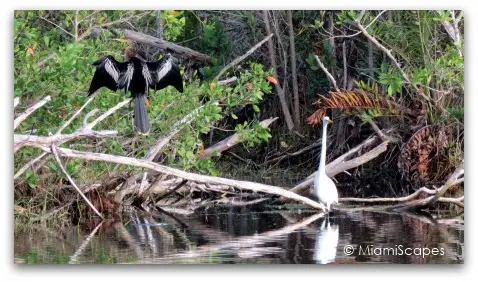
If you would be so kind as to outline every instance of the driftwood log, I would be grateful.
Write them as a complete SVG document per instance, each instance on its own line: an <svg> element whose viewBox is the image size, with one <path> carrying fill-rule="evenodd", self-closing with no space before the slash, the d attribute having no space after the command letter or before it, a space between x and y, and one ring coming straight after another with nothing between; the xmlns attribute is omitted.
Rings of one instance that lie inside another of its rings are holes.
<svg viewBox="0 0 478 282"><path fill-rule="evenodd" d="M127 29L115 29L114 32L118 34L119 33L123 33L126 39L140 43L156 47L167 52L172 52L182 57L197 61L206 62L210 60L210 57L207 55L186 47L181 46L171 42L161 39L139 32Z"/></svg>

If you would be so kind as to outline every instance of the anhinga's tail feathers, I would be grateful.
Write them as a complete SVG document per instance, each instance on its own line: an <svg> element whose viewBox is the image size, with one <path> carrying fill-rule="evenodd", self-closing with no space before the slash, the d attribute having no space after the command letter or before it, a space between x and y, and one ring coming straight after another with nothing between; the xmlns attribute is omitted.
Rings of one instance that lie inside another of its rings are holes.
<svg viewBox="0 0 478 282"><path fill-rule="evenodd" d="M134 118L134 125L137 130L144 134L148 134L150 130L150 125L147 112L146 105L145 106L146 100L146 96L144 95L139 95L135 97Z"/></svg>

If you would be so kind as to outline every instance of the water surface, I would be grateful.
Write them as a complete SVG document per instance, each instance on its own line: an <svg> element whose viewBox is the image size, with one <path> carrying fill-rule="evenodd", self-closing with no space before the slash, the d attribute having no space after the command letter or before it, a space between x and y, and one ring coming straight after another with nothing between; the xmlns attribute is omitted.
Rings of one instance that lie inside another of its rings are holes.
<svg viewBox="0 0 478 282"><path fill-rule="evenodd" d="M445 214L439 217L427 215L410 215L360 211L335 211L327 217L307 210L285 211L254 209L243 207L218 207L205 210L189 216L156 211L149 215L139 211L129 212L112 220L84 222L76 226L54 227L43 224L15 229L14 255L16 263L46 263L109 264L122 263L145 264L219 264L229 263L292 264L420 263L464 263L464 220L446 218Z"/></svg>

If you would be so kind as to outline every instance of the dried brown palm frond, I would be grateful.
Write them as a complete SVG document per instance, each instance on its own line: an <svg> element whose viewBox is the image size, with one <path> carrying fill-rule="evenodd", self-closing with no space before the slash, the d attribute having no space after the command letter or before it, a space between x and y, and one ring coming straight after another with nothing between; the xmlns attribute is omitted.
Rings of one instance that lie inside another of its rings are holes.
<svg viewBox="0 0 478 282"><path fill-rule="evenodd" d="M397 114L400 112L399 107L394 101L392 97L384 97L378 94L379 93L372 94L360 89L351 91L345 90L339 92L335 91L330 91L328 96L322 95L318 95L321 97L314 103L320 108L307 119L308 123L312 125L319 124L321 120L326 113L327 109L360 109L372 116L376 116L386 114Z"/></svg>

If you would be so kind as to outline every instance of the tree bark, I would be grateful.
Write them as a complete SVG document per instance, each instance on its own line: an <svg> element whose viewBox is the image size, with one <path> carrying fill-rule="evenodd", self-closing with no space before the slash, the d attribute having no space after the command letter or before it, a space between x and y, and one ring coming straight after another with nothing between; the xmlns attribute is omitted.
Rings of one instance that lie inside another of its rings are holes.
<svg viewBox="0 0 478 282"><path fill-rule="evenodd" d="M300 128L300 115L298 86L297 77L296 56L294 34L292 18L292 10L287 11L288 16L289 36L290 42L291 58L292 80L293 91L294 105L294 121L296 128Z"/></svg>
<svg viewBox="0 0 478 282"><path fill-rule="evenodd" d="M280 101L283 115L287 126L290 132L294 127L294 125L289 109L284 92L279 82L277 71L276 57L274 45L273 40L269 40L268 43L269 55L271 63L273 70L273 75L278 82L274 84ZM271 34L270 21L269 23L268 11L264 9L263 15L265 26L267 34Z"/></svg>

